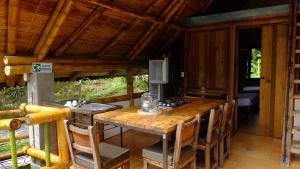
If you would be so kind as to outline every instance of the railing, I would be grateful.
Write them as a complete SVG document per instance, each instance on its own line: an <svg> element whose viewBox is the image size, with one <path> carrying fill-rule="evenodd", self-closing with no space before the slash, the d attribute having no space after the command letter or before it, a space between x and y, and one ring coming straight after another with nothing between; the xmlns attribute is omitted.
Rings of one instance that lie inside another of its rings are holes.
<svg viewBox="0 0 300 169"><path fill-rule="evenodd" d="M0 160L5 159L11 157L12 163L12 169L18 169L17 156L29 155L30 156L46 162L46 166L41 168L46 169L59 169L67 168L71 165L68 147L63 121L71 117L71 110L68 108L57 108L34 105L21 104L20 110L13 110L4 112L0 111L1 115L11 115L18 116L17 118L5 119L0 120L0 130L9 130L9 136L3 137L0 138L0 143L7 142L9 141L11 154L4 154L0 156ZM40 150L33 147L26 146L22 148L22 150L17 152L16 145L16 141L21 139L28 138L28 135L15 135L15 131L19 129L23 123L29 125L43 124L44 132L44 140L45 150ZM50 148L49 133L49 123L56 122L57 132L58 149L59 155L51 154Z"/></svg>

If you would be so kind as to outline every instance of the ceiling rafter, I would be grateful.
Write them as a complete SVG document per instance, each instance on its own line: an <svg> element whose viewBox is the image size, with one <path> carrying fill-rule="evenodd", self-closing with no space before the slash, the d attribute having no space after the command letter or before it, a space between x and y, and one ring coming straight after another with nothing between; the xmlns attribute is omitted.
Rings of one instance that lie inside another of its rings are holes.
<svg viewBox="0 0 300 169"><path fill-rule="evenodd" d="M100 49L95 53L95 56L102 57L111 47L115 45L126 35L127 31L132 29L138 24L140 20L136 18L133 21L126 26L121 29L116 36ZM145 13L147 13L151 11L153 7L159 0L155 0L145 11Z"/></svg>
<svg viewBox="0 0 300 169"><path fill-rule="evenodd" d="M35 57L37 55L44 42L53 26L54 25L57 18L66 0L59 0L54 11L53 11L51 16L46 26L43 31L43 32L40 37L36 46L33 53Z"/></svg>
<svg viewBox="0 0 300 169"><path fill-rule="evenodd" d="M134 60L144 49L150 42L154 36L155 36L162 26L161 25L153 24L152 25L144 35L140 39L128 54L127 57L128 60ZM173 6L173 4L171 4L173 7L168 13L169 14L165 14L164 21L164 23L168 23L176 13L181 6L184 5L184 0L178 0L176 1L174 0L176 4Z"/></svg>
<svg viewBox="0 0 300 169"><path fill-rule="evenodd" d="M89 26L99 15L101 12L102 14L105 9L99 6L97 6L91 13L80 25L67 39L68 40L64 41L62 45L58 48L54 54L54 56L58 56L60 55L71 46L74 42L74 41L78 39L82 34Z"/></svg>
<svg viewBox="0 0 300 169"><path fill-rule="evenodd" d="M71 9L71 8L73 1L71 0L60 0L57 5L42 35L34 51L34 57L35 55L38 59L39 60L43 60L47 54L51 46L55 39L55 38L58 34L60 28L65 19L66 19L67 15Z"/></svg>
<svg viewBox="0 0 300 169"><path fill-rule="evenodd" d="M10 0L8 4L8 20L7 39L7 54L11 55L15 55L16 53L16 48L17 30L18 13L19 9L19 0ZM15 76L6 76L5 79L7 85L10 86L14 86L15 84Z"/></svg>
<svg viewBox="0 0 300 169"><path fill-rule="evenodd" d="M164 43L163 47L158 51L156 55L159 56L168 49L179 36L180 36L182 32L178 31L172 35L167 41L168 42Z"/></svg>
<svg viewBox="0 0 300 169"><path fill-rule="evenodd" d="M172 23L167 24L163 21L159 19L152 16L140 14L136 12L130 11L126 9L121 8L111 3L103 2L104 1L90 0L86 0L89 2L93 4L98 5L111 10L126 14L127 15L143 20L156 24L178 30L184 30L183 26L182 26Z"/></svg>

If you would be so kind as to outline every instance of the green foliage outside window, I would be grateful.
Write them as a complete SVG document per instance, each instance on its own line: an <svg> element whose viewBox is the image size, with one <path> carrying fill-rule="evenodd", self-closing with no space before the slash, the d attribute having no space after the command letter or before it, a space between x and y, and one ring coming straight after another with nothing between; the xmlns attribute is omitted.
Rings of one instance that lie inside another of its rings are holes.
<svg viewBox="0 0 300 169"><path fill-rule="evenodd" d="M260 78L261 76L261 56L262 58L261 51L258 49L254 49L256 48L252 49L251 53L252 57L251 64L251 73L250 78Z"/></svg>

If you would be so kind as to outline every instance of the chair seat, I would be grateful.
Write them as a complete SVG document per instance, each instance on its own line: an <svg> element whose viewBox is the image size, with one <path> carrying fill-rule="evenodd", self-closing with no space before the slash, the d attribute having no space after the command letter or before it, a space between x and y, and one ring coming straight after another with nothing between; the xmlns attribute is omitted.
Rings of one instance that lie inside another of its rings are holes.
<svg viewBox="0 0 300 169"><path fill-rule="evenodd" d="M125 148L120 147L106 143L103 142L99 144L100 154L100 156L103 168L106 169L110 168L120 163L125 160L129 159L129 150ZM94 162L93 157L91 154L83 153L79 153L74 156L76 163L86 168L90 169L94 169Z"/></svg>
<svg viewBox="0 0 300 169"><path fill-rule="evenodd" d="M204 138L200 138L198 142L197 148L200 149L205 150L206 144L207 144L206 141L206 137L202 137ZM217 134L213 134L211 138L211 142L209 143L210 147L213 147L216 143L217 145L217 143L219 139L218 140L218 136Z"/></svg>
<svg viewBox="0 0 300 169"><path fill-rule="evenodd" d="M159 142L149 147L145 148L142 150L142 154L143 158L150 159L150 160L160 162L158 163L163 163L163 146L162 142ZM191 146L187 146L182 148L181 153L180 160L178 161L185 161L194 155L194 151L192 147ZM168 164L171 165L173 161L174 148L173 146L168 148Z"/></svg>

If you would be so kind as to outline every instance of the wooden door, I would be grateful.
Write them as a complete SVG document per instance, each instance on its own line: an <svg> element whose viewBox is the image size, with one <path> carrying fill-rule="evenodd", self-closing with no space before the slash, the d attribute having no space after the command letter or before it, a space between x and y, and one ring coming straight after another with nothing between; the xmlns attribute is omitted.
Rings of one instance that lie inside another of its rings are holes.
<svg viewBox="0 0 300 169"><path fill-rule="evenodd" d="M263 135L277 137L281 137L283 125L283 118L285 106L286 79L287 67L287 47L288 29L287 25L283 24L277 25L268 25L262 27L262 54L261 69L260 92L260 104L259 121L260 133Z"/></svg>
<svg viewBox="0 0 300 169"><path fill-rule="evenodd" d="M272 73L273 49L273 26L264 26L262 29L262 54L261 69L260 90L260 95L259 122L260 126L259 124L260 131L262 135L269 135L272 133L272 129L273 113L271 113L271 94L270 96L271 90L271 82L272 78L271 73Z"/></svg>

